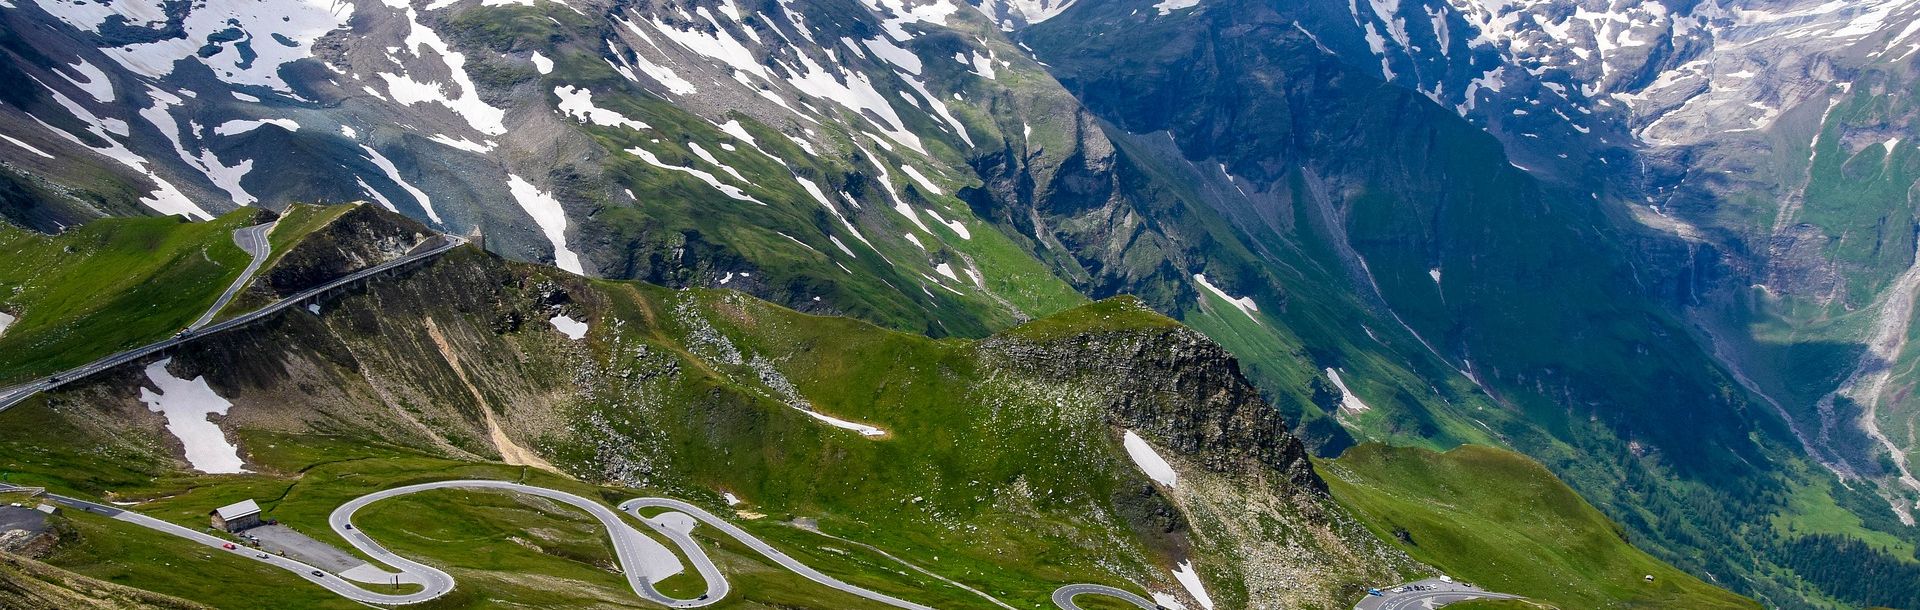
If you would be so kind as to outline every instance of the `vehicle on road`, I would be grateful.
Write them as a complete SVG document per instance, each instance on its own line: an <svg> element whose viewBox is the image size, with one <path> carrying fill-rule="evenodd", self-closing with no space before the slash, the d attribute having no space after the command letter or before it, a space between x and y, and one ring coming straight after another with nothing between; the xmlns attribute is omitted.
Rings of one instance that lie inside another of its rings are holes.
<svg viewBox="0 0 1920 610"><path fill-rule="evenodd" d="M270 557L265 553L256 553L255 556L258 559L267 559Z"/></svg>
<svg viewBox="0 0 1920 610"><path fill-rule="evenodd" d="M232 543L226 543L221 546L227 550L235 550L239 547Z"/></svg>
<svg viewBox="0 0 1920 610"><path fill-rule="evenodd" d="M345 524L344 525L345 529L350 530L354 529L353 525L351 523L347 523Z"/></svg>
<svg viewBox="0 0 1920 610"><path fill-rule="evenodd" d="M325 573L319 570L311 570L311 575L317 578L321 578L325 576Z"/></svg>
<svg viewBox="0 0 1920 610"><path fill-rule="evenodd" d="M1367 591L1368 595L1375 596L1384 596L1385 594L1380 590L1376 588L1369 588Z"/></svg>

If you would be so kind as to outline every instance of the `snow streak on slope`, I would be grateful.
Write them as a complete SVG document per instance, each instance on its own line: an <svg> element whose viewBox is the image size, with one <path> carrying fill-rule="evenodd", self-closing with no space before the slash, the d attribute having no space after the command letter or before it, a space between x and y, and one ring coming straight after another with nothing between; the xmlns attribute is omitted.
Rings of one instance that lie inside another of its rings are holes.
<svg viewBox="0 0 1920 610"><path fill-rule="evenodd" d="M1258 318L1255 314L1259 310L1257 304L1249 297L1234 297L1214 285L1202 274L1193 274L1193 278L1196 283L1210 293L1226 301L1238 309L1250 319L1259 322Z"/></svg>
<svg viewBox="0 0 1920 610"><path fill-rule="evenodd" d="M1123 445L1130 458L1143 473L1156 482L1168 488L1177 487L1177 473L1170 464L1148 443L1131 429L1123 433Z"/></svg>
<svg viewBox="0 0 1920 610"><path fill-rule="evenodd" d="M1176 579L1201 606L1207 610L1212 610L1215 604L1205 589L1204 584L1195 570L1190 560L1182 561L1174 573Z"/></svg>
<svg viewBox="0 0 1920 610"><path fill-rule="evenodd" d="M1344 411L1351 414L1361 413L1370 410L1369 406L1360 399L1350 390L1336 369L1329 367L1323 371L1340 392L1341 403L1340 407Z"/></svg>
<svg viewBox="0 0 1920 610"><path fill-rule="evenodd" d="M663 161L655 154L644 149L635 147L625 151L639 157L647 163L655 167L682 173L692 176L731 198L763 205L766 203L747 195L741 188L720 181L717 176L709 172L694 168L670 164Z"/></svg>
<svg viewBox="0 0 1920 610"><path fill-rule="evenodd" d="M117 119L104 119L95 115L60 92L49 89L49 93L56 102L84 124L85 128L94 139L105 142L103 146L95 146L72 133L54 127L37 116L28 115L46 129L80 146L85 147L123 164L144 175L156 185L156 190L141 197L140 203L164 215L177 215L209 221L213 216L197 205L175 187L148 167L149 161L127 148L115 135L125 137L130 133L126 123Z"/></svg>
<svg viewBox="0 0 1920 610"><path fill-rule="evenodd" d="M579 255L567 247L566 231L568 224L565 211L560 204L551 194L541 191L537 187L516 175L508 174L508 184L512 195L522 208L535 222L553 246L555 266L578 275L585 275Z"/></svg>

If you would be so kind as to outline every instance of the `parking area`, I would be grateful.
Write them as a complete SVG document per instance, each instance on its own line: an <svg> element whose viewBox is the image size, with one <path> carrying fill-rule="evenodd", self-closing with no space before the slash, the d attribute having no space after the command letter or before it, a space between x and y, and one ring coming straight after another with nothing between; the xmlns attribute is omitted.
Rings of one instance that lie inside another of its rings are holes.
<svg viewBox="0 0 1920 610"><path fill-rule="evenodd" d="M35 508L38 503L32 504L21 503L18 507L11 504L0 504L0 532L19 530L23 531L30 535L38 535L46 530L46 514Z"/></svg>
<svg viewBox="0 0 1920 610"><path fill-rule="evenodd" d="M269 553L284 554L289 557L333 573L339 573L367 563L333 545L316 540L283 525L274 524L255 527L246 530L240 534L258 541L261 549Z"/></svg>

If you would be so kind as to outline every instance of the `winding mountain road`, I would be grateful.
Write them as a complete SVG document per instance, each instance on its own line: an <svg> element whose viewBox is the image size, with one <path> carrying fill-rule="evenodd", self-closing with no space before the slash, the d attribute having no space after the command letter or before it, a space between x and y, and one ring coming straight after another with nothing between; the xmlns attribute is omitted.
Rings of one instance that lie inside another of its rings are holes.
<svg viewBox="0 0 1920 610"><path fill-rule="evenodd" d="M244 546L226 548L234 540L112 506L53 494L42 496L59 505L143 527L292 572L345 598L369 604L404 605L431 601L455 589L456 581L441 569L395 554L352 525L356 512L378 501L430 490L453 489L484 489L517 492L555 500L583 510L601 522L613 543L616 557L634 592L644 599L673 608L697 608L719 603L731 592L728 580L690 534L698 524L707 524L785 568L815 583L872 601L907 610L934 610L928 606L852 585L807 566L737 526L693 504L669 498L637 498L623 502L618 507L679 546L708 586L705 593L693 599L676 599L657 590L652 584L682 572L685 567L669 548L630 525L614 510L595 500L548 488L495 480L448 480L396 487L358 497L332 510L328 520L332 530L363 554L397 571L387 571L367 563L336 574L291 558L266 553ZM1063 586L1052 594L1052 601L1063 610L1081 610L1072 600L1079 595L1105 595L1127 601L1145 610L1161 608L1131 592L1100 585L1079 584ZM419 585L419 589L409 593L380 593L353 583ZM0 483L0 491L36 490L4 483ZM668 509L650 518L640 515L642 509Z"/></svg>
<svg viewBox="0 0 1920 610"><path fill-rule="evenodd" d="M314 288L298 293L255 310L207 326L201 329L107 356L76 368L0 391L0 411L4 411L35 394L62 386L112 368L191 341L201 337L249 325L314 296L414 262L440 255L467 242L464 238L448 235L435 235L399 258L355 272Z"/></svg>

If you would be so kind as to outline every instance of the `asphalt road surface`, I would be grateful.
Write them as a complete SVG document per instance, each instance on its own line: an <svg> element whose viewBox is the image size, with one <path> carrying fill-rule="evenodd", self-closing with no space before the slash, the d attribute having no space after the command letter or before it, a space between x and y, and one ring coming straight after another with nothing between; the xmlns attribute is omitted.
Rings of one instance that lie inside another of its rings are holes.
<svg viewBox="0 0 1920 610"><path fill-rule="evenodd" d="M208 326L203 329L111 355L73 369L0 391L0 412L37 393L53 389L86 377L190 341L202 336L217 333L247 325L272 315L305 299L422 259L433 257L466 243L465 239L455 236L439 235L429 239L413 251L399 258L359 271L260 308Z"/></svg>
<svg viewBox="0 0 1920 610"><path fill-rule="evenodd" d="M1051 596L1053 603L1063 610L1081 610L1081 607L1075 604L1073 598L1082 595L1098 595L1116 598L1132 604L1144 610L1158 610L1162 607L1149 600L1127 591L1108 586L1089 584L1071 584L1056 589Z"/></svg>
<svg viewBox="0 0 1920 610"><path fill-rule="evenodd" d="M187 328L198 329L207 325L251 279L260 267L267 259L271 250L268 235L278 221L241 228L234 231L233 236L236 245L251 256L251 261L243 271L203 315Z"/></svg>
<svg viewBox="0 0 1920 610"><path fill-rule="evenodd" d="M637 498L622 503L619 508L639 518L639 510L652 507L665 508L675 512L664 513L652 519L641 520L676 542L697 565L704 577L713 566L711 561L686 533L671 527L675 514L690 517L717 529L790 571L819 584L860 597L896 607L912 610L932 610L932 608L852 585L820 572L794 559L742 529L692 504L669 498ZM724 577L714 570L708 580L710 588L716 580L724 582ZM718 596L710 596L706 603L718 602Z"/></svg>
<svg viewBox="0 0 1920 610"><path fill-rule="evenodd" d="M1356 604L1355 610L1426 610L1452 603L1476 599L1520 599L1520 596L1484 591L1470 584L1443 581L1436 578L1399 585L1400 593L1394 593L1389 589L1385 589L1382 596L1369 595Z"/></svg>

